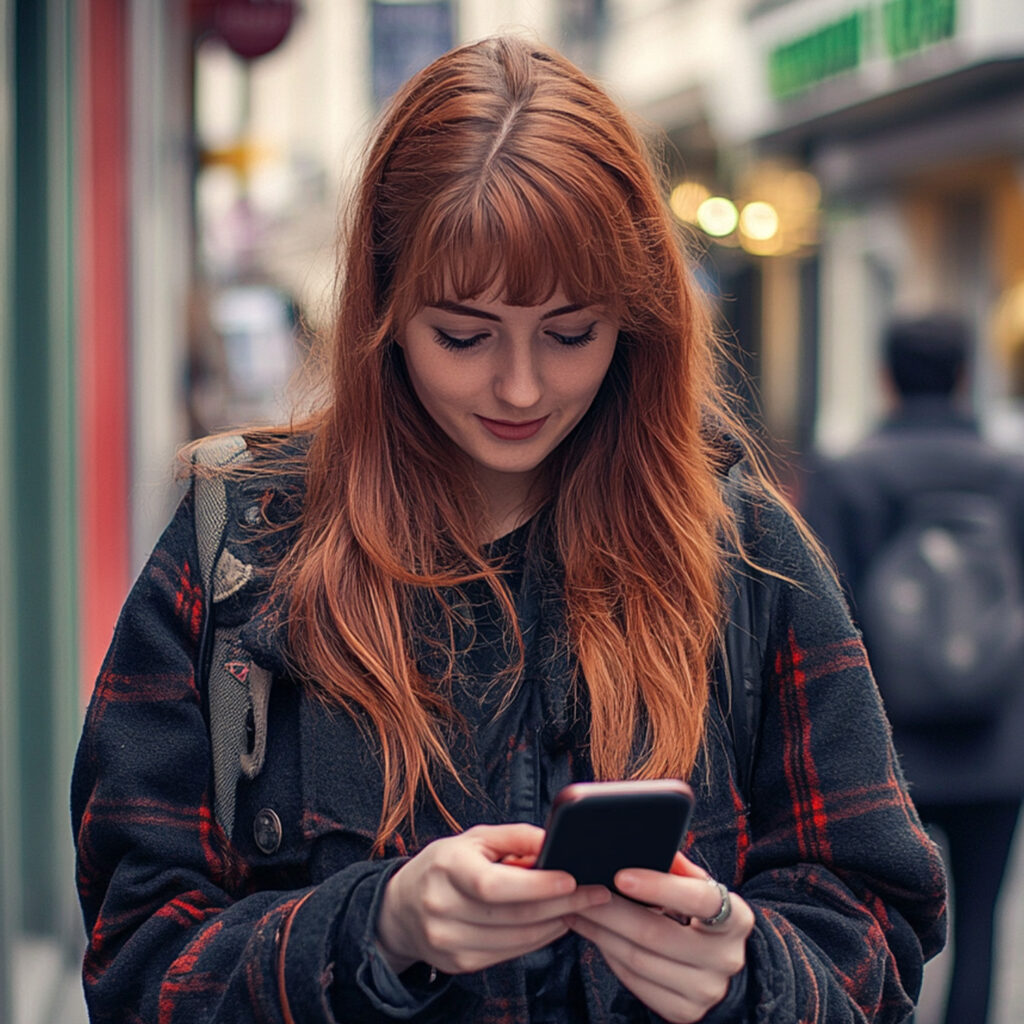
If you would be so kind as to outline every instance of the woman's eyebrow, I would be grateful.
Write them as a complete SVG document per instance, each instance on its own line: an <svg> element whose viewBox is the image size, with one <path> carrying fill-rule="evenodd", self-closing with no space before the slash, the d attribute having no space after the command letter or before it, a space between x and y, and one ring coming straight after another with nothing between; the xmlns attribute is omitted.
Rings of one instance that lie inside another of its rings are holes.
<svg viewBox="0 0 1024 1024"><path fill-rule="evenodd" d="M573 312L586 308L583 304L573 303L564 306L558 307L542 315L541 319L547 319Z"/></svg>
<svg viewBox="0 0 1024 1024"><path fill-rule="evenodd" d="M489 312L459 303L445 300L440 300L430 304L432 308L440 309L462 315L471 316L501 323L501 317ZM574 312L584 308L583 304L573 303L553 309L543 314L540 318L543 320Z"/></svg>
<svg viewBox="0 0 1024 1024"><path fill-rule="evenodd" d="M501 322L501 318L495 314L459 303L441 300L431 304L431 308L436 308L462 315L472 316L496 322Z"/></svg>

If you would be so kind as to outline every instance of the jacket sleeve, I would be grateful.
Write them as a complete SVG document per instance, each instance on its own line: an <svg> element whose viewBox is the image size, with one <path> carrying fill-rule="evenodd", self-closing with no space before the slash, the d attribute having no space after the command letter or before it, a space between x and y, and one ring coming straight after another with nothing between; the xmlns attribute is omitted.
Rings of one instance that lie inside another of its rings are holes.
<svg viewBox="0 0 1024 1024"><path fill-rule="evenodd" d="M741 893L754 909L757 922L749 944L748 1003L750 1021L786 1024L793 1022L900 1021L908 1017L921 988L923 962L941 950L945 935L945 876L938 850L926 834L908 796L864 649L835 581L783 510L766 504L759 509L762 560L789 579L778 586L766 661L760 743L751 796L750 845L741 868Z"/></svg>
<svg viewBox="0 0 1024 1024"><path fill-rule="evenodd" d="M396 980L376 954L373 931L382 888L400 860L356 862L314 887L259 891L245 863L234 855L211 811L209 739L194 671L202 614L202 594L195 546L191 496L182 503L126 601L88 710L72 781L72 820L77 846L77 882L88 935L83 975L92 1022L148 1021L172 1024L332 1022L339 1018L371 1021L406 1017L435 1001L446 986L412 992Z"/></svg>

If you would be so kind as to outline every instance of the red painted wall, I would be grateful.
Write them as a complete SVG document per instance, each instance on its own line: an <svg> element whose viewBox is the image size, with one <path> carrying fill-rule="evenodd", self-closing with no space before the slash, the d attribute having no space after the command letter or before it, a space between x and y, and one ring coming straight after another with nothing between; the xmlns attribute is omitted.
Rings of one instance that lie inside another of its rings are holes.
<svg viewBox="0 0 1024 1024"><path fill-rule="evenodd" d="M128 60L126 0L93 0L77 7L81 21L77 100L79 105L76 174L78 225L76 280L79 321L78 346L80 439L79 482L80 631L83 693L88 694L112 635L114 623L130 582L130 436L128 328L129 276Z"/></svg>

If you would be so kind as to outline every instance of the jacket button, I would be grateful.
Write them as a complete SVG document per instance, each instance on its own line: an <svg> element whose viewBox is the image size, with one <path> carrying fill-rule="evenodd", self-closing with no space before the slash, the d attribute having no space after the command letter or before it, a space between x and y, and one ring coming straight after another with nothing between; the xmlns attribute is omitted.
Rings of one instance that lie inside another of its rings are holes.
<svg viewBox="0 0 1024 1024"><path fill-rule="evenodd" d="M255 815L253 832L256 845L261 852L268 855L275 853L281 844L282 834L282 823L274 810L269 808L263 808Z"/></svg>
<svg viewBox="0 0 1024 1024"><path fill-rule="evenodd" d="M243 514L246 523L251 526L259 525L263 517L262 510L258 504L247 506Z"/></svg>

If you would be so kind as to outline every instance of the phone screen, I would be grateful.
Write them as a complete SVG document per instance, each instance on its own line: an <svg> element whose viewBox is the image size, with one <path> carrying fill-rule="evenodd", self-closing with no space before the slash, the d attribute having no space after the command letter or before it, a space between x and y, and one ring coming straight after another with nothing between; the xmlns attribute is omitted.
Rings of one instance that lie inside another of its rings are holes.
<svg viewBox="0 0 1024 1024"><path fill-rule="evenodd" d="M572 874L579 884L601 884L613 888L614 873L624 868L635 867L667 871L685 839L694 802L692 789L680 779L616 782L576 783L566 787L557 794L548 819L546 837L536 864L537 868L565 870Z"/></svg>

